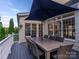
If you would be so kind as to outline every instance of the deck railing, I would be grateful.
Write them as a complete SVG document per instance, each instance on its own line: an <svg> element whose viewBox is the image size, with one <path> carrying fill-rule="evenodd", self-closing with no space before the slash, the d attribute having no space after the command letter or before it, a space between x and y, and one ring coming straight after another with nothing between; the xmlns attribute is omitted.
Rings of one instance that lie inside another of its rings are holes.
<svg viewBox="0 0 79 59"><path fill-rule="evenodd" d="M11 48L13 44L13 35L9 35L8 37L1 41L0 42L0 59L7 59L7 58L9 54L10 52L11 54Z"/></svg>

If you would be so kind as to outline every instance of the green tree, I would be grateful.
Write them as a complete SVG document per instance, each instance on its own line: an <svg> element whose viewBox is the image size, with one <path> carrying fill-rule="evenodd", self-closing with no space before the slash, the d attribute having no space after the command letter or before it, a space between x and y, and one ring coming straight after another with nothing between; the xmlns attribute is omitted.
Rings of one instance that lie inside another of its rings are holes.
<svg viewBox="0 0 79 59"><path fill-rule="evenodd" d="M2 39L2 22L0 20L0 42Z"/></svg>
<svg viewBox="0 0 79 59"><path fill-rule="evenodd" d="M14 27L13 18L11 18L9 24L9 32L7 33L12 34L14 31Z"/></svg>
<svg viewBox="0 0 79 59"><path fill-rule="evenodd" d="M14 29L14 33L17 34L19 29L17 28L19 27L15 27Z"/></svg>
<svg viewBox="0 0 79 59"><path fill-rule="evenodd" d="M5 35L7 38L8 34L8 28L5 27Z"/></svg>
<svg viewBox="0 0 79 59"><path fill-rule="evenodd" d="M5 28L2 28L2 39L6 38L5 37Z"/></svg>
<svg viewBox="0 0 79 59"><path fill-rule="evenodd" d="M0 41L5 38L5 27L4 29L1 21L0 22Z"/></svg>

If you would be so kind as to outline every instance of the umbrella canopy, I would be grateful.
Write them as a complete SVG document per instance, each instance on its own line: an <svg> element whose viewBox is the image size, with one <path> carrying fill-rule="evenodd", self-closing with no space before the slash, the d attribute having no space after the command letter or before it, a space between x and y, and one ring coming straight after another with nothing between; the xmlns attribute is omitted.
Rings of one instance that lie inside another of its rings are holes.
<svg viewBox="0 0 79 59"><path fill-rule="evenodd" d="M43 21L47 19L55 16L58 15L65 13L70 12L77 10L78 10L78 9L66 6L60 4L56 2L49 0L34 0L32 6L30 13L28 17L28 18L25 19L32 20L38 20Z"/></svg>

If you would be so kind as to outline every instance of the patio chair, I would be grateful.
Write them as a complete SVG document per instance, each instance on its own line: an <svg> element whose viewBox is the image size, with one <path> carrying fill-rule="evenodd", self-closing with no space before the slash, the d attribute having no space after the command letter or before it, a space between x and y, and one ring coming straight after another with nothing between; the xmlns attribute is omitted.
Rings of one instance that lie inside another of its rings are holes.
<svg viewBox="0 0 79 59"><path fill-rule="evenodd" d="M38 59L40 59L43 55L44 57L44 51L43 53L40 49L39 50L37 46L33 41L32 43L32 47L33 51L32 51L34 56Z"/></svg>
<svg viewBox="0 0 79 59"><path fill-rule="evenodd" d="M50 41L51 40L55 40L55 36L49 36Z"/></svg>
<svg viewBox="0 0 79 59"><path fill-rule="evenodd" d="M69 45L60 46L60 48L56 51L53 53L52 51L52 58L55 59L69 59L71 50L72 50L73 44Z"/></svg>
<svg viewBox="0 0 79 59"><path fill-rule="evenodd" d="M56 37L56 39L54 40L61 42L65 41L64 40L64 38L62 37Z"/></svg>
<svg viewBox="0 0 79 59"><path fill-rule="evenodd" d="M25 36L26 42L27 47L29 47L29 43L27 38Z"/></svg>
<svg viewBox="0 0 79 59"><path fill-rule="evenodd" d="M31 52L32 52L31 49L32 51L31 41L30 40L32 39L28 39L26 38L28 50Z"/></svg>
<svg viewBox="0 0 79 59"><path fill-rule="evenodd" d="M48 39L48 35L44 35L44 39Z"/></svg>

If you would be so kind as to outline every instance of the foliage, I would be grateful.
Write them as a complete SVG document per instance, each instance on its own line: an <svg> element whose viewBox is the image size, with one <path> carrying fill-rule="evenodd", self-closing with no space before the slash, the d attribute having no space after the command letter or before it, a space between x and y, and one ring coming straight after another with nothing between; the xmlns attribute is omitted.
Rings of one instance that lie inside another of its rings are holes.
<svg viewBox="0 0 79 59"><path fill-rule="evenodd" d="M4 29L1 21L0 23L0 41L5 38L5 27Z"/></svg>
<svg viewBox="0 0 79 59"><path fill-rule="evenodd" d="M2 40L2 22L0 22L0 40Z"/></svg>
<svg viewBox="0 0 79 59"><path fill-rule="evenodd" d="M9 26L8 33L11 34L14 32L14 27L13 18L11 18L9 24Z"/></svg>
<svg viewBox="0 0 79 59"><path fill-rule="evenodd" d="M15 27L14 29L14 33L17 34L18 32L18 27Z"/></svg>
<svg viewBox="0 0 79 59"><path fill-rule="evenodd" d="M2 39L6 38L5 37L5 28L2 28Z"/></svg>
<svg viewBox="0 0 79 59"><path fill-rule="evenodd" d="M14 39L17 40L18 38L18 27L13 28L15 27L14 26L13 19L11 17L9 24L9 28L7 28L3 27L3 25L1 21L0 22L0 41L4 39L4 38L8 36L8 34L16 33L14 34L16 34Z"/></svg>
<svg viewBox="0 0 79 59"><path fill-rule="evenodd" d="M7 38L8 34L8 28L5 28L5 35Z"/></svg>

